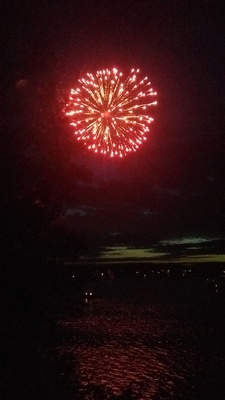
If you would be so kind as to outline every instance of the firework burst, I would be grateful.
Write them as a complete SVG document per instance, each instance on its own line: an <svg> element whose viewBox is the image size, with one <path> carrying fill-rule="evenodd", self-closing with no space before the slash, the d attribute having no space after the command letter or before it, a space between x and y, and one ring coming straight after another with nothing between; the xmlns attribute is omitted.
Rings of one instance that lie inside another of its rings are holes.
<svg viewBox="0 0 225 400"><path fill-rule="evenodd" d="M69 100L64 111L70 120L70 124L74 129L74 133L91 151L108 155L112 157L117 156L124 157L128 152L136 151L143 141L147 139L145 135L149 132L149 126L154 119L148 115L149 108L158 102L152 101L156 94L153 90L147 77L140 79L138 78L139 70L132 69L130 73L126 76L115 68L111 70L107 69L102 71L97 71L95 75L87 73L84 78L79 79L76 89L71 89Z"/></svg>

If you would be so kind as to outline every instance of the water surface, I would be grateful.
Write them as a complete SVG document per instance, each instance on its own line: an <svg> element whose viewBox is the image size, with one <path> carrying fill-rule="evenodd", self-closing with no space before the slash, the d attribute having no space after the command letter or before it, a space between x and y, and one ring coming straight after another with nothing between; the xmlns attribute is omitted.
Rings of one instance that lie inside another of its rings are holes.
<svg viewBox="0 0 225 400"><path fill-rule="evenodd" d="M222 399L225 372L224 361L224 344L219 330L214 318L205 318L203 311L208 315L205 309L203 310L195 304L154 303L129 301L121 298L120 300L110 299L102 299L87 307L79 318L72 316L63 318L58 322L64 333L64 340L59 349L60 353L70 355L74 361L74 376L78 379L81 390L85 390L91 384L105 387L117 395L121 394L124 389L130 385L135 393L139 393L141 399L193 399Z"/></svg>

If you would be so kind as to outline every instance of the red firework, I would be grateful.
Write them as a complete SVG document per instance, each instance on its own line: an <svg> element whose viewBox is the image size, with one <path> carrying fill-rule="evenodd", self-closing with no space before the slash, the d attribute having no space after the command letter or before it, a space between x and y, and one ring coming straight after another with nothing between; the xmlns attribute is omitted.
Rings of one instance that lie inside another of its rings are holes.
<svg viewBox="0 0 225 400"><path fill-rule="evenodd" d="M129 152L136 151L142 142L147 139L145 135L149 132L149 126L154 119L148 115L148 109L152 106L158 103L151 99L156 96L147 77L138 80L139 69L132 69L130 73L126 76L115 68L111 70L107 69L102 71L97 71L95 75L87 73L85 77L78 80L77 88L71 89L69 100L66 106L65 112L70 120L70 124L74 129L74 133L91 151L108 155L112 157L117 156L123 157Z"/></svg>

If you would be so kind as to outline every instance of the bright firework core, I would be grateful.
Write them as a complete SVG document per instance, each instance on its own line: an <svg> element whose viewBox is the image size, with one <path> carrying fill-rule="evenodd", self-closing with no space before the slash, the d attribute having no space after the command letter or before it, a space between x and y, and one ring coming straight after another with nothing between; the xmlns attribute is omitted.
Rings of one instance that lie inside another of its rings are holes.
<svg viewBox="0 0 225 400"><path fill-rule="evenodd" d="M147 114L150 107L158 103L151 100L157 93L153 91L147 77L143 79L138 78L139 70L132 69L129 74L125 76L115 68L111 70L107 69L102 71L97 71L95 75L87 73L85 78L79 79L76 89L71 89L68 104L67 102L65 113L70 119L70 124L74 129L74 133L91 151L108 155L112 157L117 156L123 157L129 152L136 151L142 142L147 139L145 135L149 132L149 125L154 119Z"/></svg>

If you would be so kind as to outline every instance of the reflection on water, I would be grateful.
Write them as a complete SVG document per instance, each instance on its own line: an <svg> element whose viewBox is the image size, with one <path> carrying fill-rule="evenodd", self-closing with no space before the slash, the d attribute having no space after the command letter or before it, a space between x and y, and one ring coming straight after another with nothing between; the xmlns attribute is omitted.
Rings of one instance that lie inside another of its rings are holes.
<svg viewBox="0 0 225 400"><path fill-rule="evenodd" d="M134 391L142 393L141 399L149 399L200 398L204 399L210 393L216 392L218 384L215 380L223 364L223 360L220 350L220 345L215 341L213 327L208 324L204 325L190 319L181 318L172 306L154 305L140 305L110 302L103 300L91 308L87 308L86 314L79 318L73 319L63 319L59 322L65 333L64 342L59 350L63 354L67 353L73 356L78 374L81 387L84 387L91 383L109 388L116 394L121 393L124 388L131 384ZM198 397L200 392L203 397Z"/></svg>

